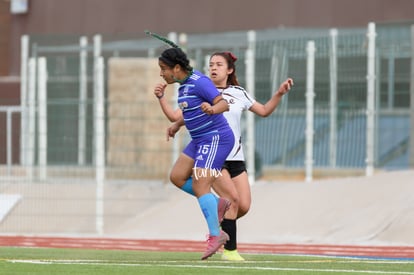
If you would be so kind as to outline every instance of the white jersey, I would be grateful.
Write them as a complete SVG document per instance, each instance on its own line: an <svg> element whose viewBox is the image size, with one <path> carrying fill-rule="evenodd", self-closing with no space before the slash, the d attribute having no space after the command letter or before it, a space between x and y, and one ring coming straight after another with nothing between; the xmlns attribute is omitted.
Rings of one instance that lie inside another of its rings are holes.
<svg viewBox="0 0 414 275"><path fill-rule="evenodd" d="M235 138L235 143L232 150L225 161L245 161L242 145L241 138L241 127L240 123L242 112L249 109L256 101L245 91L245 89L239 86L230 86L224 89L218 88L224 98L228 102L229 106L229 111L223 113L233 131Z"/></svg>

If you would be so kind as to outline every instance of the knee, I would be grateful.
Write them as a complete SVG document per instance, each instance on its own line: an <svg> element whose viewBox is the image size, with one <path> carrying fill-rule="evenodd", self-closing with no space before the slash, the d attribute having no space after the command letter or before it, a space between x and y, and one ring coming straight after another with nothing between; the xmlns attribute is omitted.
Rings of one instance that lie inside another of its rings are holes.
<svg viewBox="0 0 414 275"><path fill-rule="evenodd" d="M230 208L232 209L231 213L232 212L234 216L233 218L236 218L238 214L240 205L240 198L236 195L238 194L232 194L225 197L232 202L231 203Z"/></svg>
<svg viewBox="0 0 414 275"><path fill-rule="evenodd" d="M239 196L235 193L233 194L229 194L231 195L227 198L230 200L233 207L234 208L238 209L239 207L240 201Z"/></svg>
<svg viewBox="0 0 414 275"><path fill-rule="evenodd" d="M181 187L182 187L185 182L186 179L182 179L179 174L175 173L173 172L175 171L172 171L169 178L172 183L176 186L180 188Z"/></svg>
<svg viewBox="0 0 414 275"><path fill-rule="evenodd" d="M250 208L250 204L246 203L239 203L238 208L237 218L240 218L247 214Z"/></svg>

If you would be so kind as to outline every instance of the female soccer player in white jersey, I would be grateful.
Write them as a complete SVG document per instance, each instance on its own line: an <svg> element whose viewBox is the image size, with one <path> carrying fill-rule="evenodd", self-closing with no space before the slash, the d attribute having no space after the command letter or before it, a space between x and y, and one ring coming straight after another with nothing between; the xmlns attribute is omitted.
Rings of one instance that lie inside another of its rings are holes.
<svg viewBox="0 0 414 275"><path fill-rule="evenodd" d="M215 85L221 92L224 98L228 101L230 108L229 112L223 113L232 128L236 138L236 142L223 167L222 176L214 183L213 188L219 195L230 199L232 203L230 208L221 224L223 230L229 234L230 240L226 242L224 252L223 250L222 259L232 261L244 261L237 251L237 240L236 219L242 217L248 212L251 202L251 195L241 141L240 119L243 111L249 110L263 117L267 116L273 112L279 103L283 95L287 93L293 84L293 80L289 78L283 82L278 90L268 102L264 105L256 101L248 95L246 91L240 86L237 79L235 63L237 59L231 52L217 52L212 55L210 59L209 70L210 77L213 81ZM159 99L159 103L164 113L170 121L175 121L181 117L181 110L173 110L166 100L162 96L163 94L156 90L154 92ZM192 182L191 178L186 181L184 185L178 187L187 192L194 195L192 188ZM234 185L227 184L230 178Z"/></svg>
<svg viewBox="0 0 414 275"><path fill-rule="evenodd" d="M266 117L272 113L278 105L281 99L291 88L293 84L293 80L289 78L282 83L278 90L266 104L261 104L251 97L240 85L237 79L235 63L237 59L235 55L230 52L218 52L211 55L209 66L209 73L210 77L218 89L229 104L230 110L224 114L230 125L235 136L236 141L232 151L227 158L222 171L223 176L220 180L227 181L226 177L230 177L234 185L236 192L236 196L233 190L230 197L232 205L221 224L223 230L229 234L230 240L225 244L222 259L233 261L242 261L243 259L237 251L236 226L236 219L245 215L249 210L251 203L251 194L245 162L245 158L243 152L240 122L243 111L248 110L262 117ZM221 190L223 185L218 182L214 186L215 191L220 195L226 197L226 190ZM239 207L235 215L234 211L234 206Z"/></svg>

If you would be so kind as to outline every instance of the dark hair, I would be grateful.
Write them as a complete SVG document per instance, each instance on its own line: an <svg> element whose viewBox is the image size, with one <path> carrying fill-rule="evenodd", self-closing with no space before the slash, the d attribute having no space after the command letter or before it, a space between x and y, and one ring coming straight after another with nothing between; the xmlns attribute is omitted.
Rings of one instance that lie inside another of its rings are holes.
<svg viewBox="0 0 414 275"><path fill-rule="evenodd" d="M179 65L185 70L190 71L192 70L192 68L189 64L189 61L186 54L179 48L169 48L165 50L164 50L159 58L159 60L166 64L167 65L172 68L173 67L178 64Z"/></svg>
<svg viewBox="0 0 414 275"><path fill-rule="evenodd" d="M216 56L222 56L226 61L229 69L233 69L233 71L232 73L228 75L227 83L225 84L229 85L240 86L240 85L237 79L236 73L236 69L235 62L237 61L237 57L231 52L227 52L229 51L225 52L216 52L211 55L211 57Z"/></svg>

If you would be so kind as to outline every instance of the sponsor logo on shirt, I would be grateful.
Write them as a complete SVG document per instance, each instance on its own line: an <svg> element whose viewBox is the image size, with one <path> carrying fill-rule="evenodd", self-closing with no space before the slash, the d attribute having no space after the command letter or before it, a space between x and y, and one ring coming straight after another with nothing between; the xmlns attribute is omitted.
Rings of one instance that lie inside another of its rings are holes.
<svg viewBox="0 0 414 275"><path fill-rule="evenodd" d="M180 102L178 105L181 110L183 110L188 107L188 102L186 101L182 101L184 102Z"/></svg>

